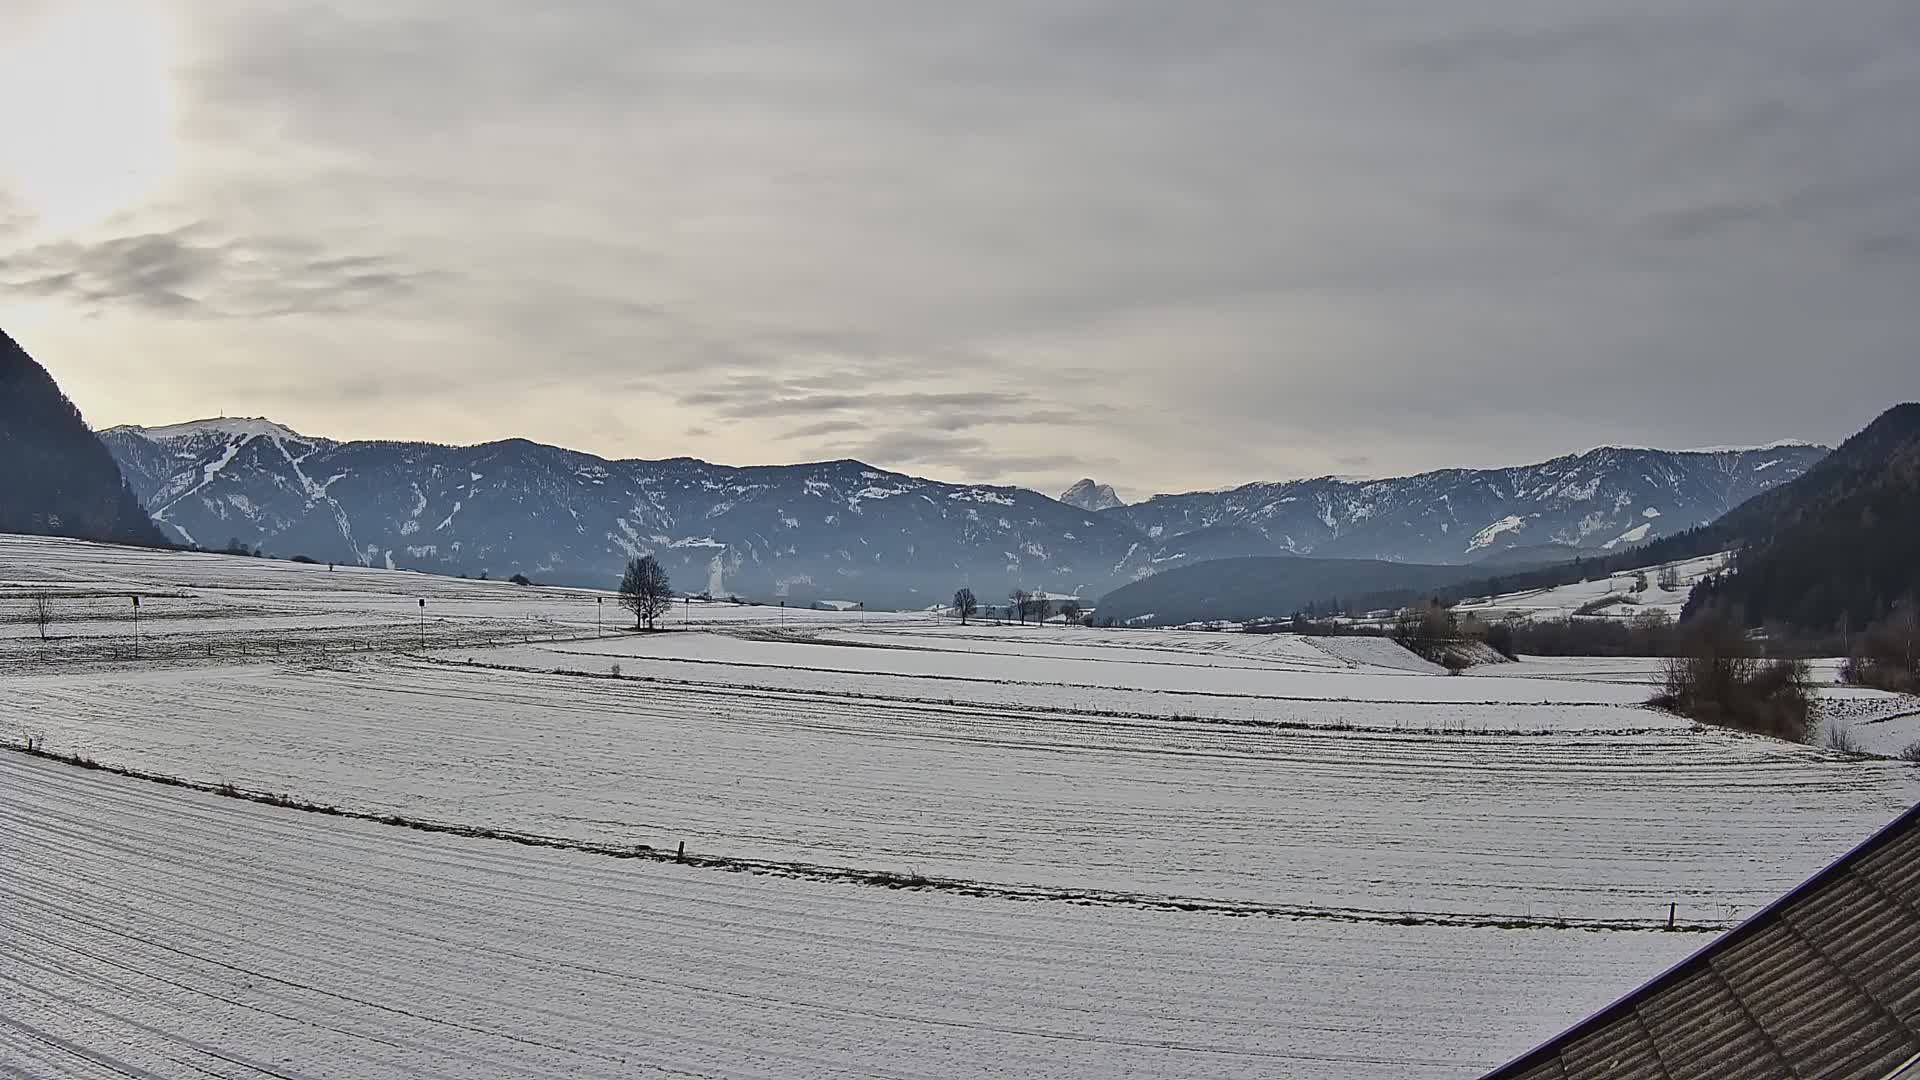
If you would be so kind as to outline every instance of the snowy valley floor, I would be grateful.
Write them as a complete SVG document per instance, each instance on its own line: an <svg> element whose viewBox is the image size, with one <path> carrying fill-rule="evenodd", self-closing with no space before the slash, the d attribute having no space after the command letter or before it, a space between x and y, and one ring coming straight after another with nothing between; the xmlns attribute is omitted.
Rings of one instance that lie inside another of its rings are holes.
<svg viewBox="0 0 1920 1080"><path fill-rule="evenodd" d="M2 754L0 782L6 796L5 1008L0 1010L0 1059L31 1075L468 1076L1300 1076L1461 1076L1549 1031L1700 943L1699 935L1409 927L1010 901L770 878L448 837L267 807Z"/></svg>
<svg viewBox="0 0 1920 1080"><path fill-rule="evenodd" d="M0 738L208 788L203 791L0 751L0 1073L30 1076L1057 1076L1472 1077L1626 992L1834 858L1920 797L1920 768L1702 730L1639 707L1654 670L1640 661L1536 661L1449 678L1378 641L956 625L937 619L694 605L688 633L596 636L596 598L586 592L0 538ZM1837 695L1860 728L1903 738L1912 701L1851 691ZM65 615L46 644L16 612L19 598L53 590ZM341 808L356 818L234 798L251 792ZM141 660L119 605L144 592ZM1669 903L1685 929L1663 931Z"/></svg>

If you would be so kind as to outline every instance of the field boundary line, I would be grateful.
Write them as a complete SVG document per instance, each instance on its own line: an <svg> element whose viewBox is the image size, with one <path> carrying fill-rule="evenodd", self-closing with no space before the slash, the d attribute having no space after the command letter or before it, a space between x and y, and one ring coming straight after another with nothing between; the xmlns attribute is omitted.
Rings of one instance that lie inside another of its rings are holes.
<svg viewBox="0 0 1920 1080"><path fill-rule="evenodd" d="M1036 705L888 695L845 690L807 689L604 672L562 667L543 668L421 655L416 658L430 664L515 674L640 683L712 692L745 692L763 696L808 699L826 698L853 701L907 704L1000 713L1013 712L1025 715L1168 722L1306 733L1342 733L1444 737L1545 738L1576 736L1633 737L1653 735L1699 735L1709 733L1702 724L1608 728L1519 728L1390 726L1212 716L1184 713L1147 713L1053 705ZM1255 698L1280 701L1329 701L1341 704L1390 704L1487 706L1500 703L1375 702L1353 699ZM1654 711L1649 706L1617 704L1608 707ZM1185 691L1145 691L1151 693L1189 693ZM1000 685L996 680L965 680Z"/></svg>

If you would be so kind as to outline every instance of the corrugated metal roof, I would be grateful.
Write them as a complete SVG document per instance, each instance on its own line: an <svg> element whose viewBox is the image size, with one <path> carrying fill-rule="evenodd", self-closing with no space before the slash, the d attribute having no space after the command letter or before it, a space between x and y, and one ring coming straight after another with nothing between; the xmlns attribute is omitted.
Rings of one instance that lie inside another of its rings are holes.
<svg viewBox="0 0 1920 1080"><path fill-rule="evenodd" d="M1650 983L1521 1058L1487 1075L1486 1080L1852 1080L1907 1080L1920 1053L1920 806L1915 807L1825 870Z"/></svg>

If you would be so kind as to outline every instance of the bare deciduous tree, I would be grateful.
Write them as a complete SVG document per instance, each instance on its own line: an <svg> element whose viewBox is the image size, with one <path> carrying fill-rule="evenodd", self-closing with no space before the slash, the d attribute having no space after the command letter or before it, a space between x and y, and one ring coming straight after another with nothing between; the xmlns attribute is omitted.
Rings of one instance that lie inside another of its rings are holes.
<svg viewBox="0 0 1920 1080"><path fill-rule="evenodd" d="M629 560L619 590L621 606L636 615L636 628L653 629L655 620L670 608L672 596L670 583L667 574L655 558L650 555Z"/></svg>
<svg viewBox="0 0 1920 1080"><path fill-rule="evenodd" d="M1040 624L1044 623L1048 614L1050 602L1045 592L1030 592L1027 598L1028 612L1035 623Z"/></svg>
<svg viewBox="0 0 1920 1080"><path fill-rule="evenodd" d="M1026 590L1016 588L1009 593L1011 613L1015 615L1023 626L1031 607L1031 596Z"/></svg>
<svg viewBox="0 0 1920 1080"><path fill-rule="evenodd" d="M40 638L44 642L48 640L48 631L53 619L53 609L51 597L47 594L41 593L34 596L31 603L31 617L37 626Z"/></svg>
<svg viewBox="0 0 1920 1080"><path fill-rule="evenodd" d="M955 592L953 599L953 606L963 625L979 611L977 599L970 588L963 587Z"/></svg>
<svg viewBox="0 0 1920 1080"><path fill-rule="evenodd" d="M1081 606L1076 598L1069 598L1061 603L1059 611L1064 621L1063 625L1072 623L1078 620L1081 614Z"/></svg>

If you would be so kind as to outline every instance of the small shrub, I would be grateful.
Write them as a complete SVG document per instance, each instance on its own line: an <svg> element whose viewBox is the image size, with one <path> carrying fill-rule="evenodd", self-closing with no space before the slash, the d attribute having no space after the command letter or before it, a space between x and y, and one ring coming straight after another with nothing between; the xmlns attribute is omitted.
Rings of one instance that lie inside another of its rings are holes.
<svg viewBox="0 0 1920 1080"><path fill-rule="evenodd" d="M508 580L513 584L519 586L529 586L534 583L527 576L522 573L514 573Z"/></svg>
<svg viewBox="0 0 1920 1080"><path fill-rule="evenodd" d="M1864 750L1850 726L1832 722L1828 722L1823 725L1823 745L1827 749L1850 754L1863 754Z"/></svg>
<svg viewBox="0 0 1920 1080"><path fill-rule="evenodd" d="M317 560L309 556L302 554L297 554L290 557L290 562L300 564L317 565Z"/></svg>
<svg viewBox="0 0 1920 1080"><path fill-rule="evenodd" d="M1909 596L1895 606L1885 617L1871 624L1855 643L1851 654L1841 670L1841 678L1847 682L1903 693L1920 693L1920 602Z"/></svg>
<svg viewBox="0 0 1920 1080"><path fill-rule="evenodd" d="M46 593L39 593L32 598L29 610L31 620L37 626L40 640L44 642L48 640L48 630L54 618L52 597Z"/></svg>
<svg viewBox="0 0 1920 1080"><path fill-rule="evenodd" d="M1915 741L1901 750L1897 756L1900 760L1911 763L1920 763L1920 741Z"/></svg>
<svg viewBox="0 0 1920 1080"><path fill-rule="evenodd" d="M1840 679L1846 683L1900 693L1920 693L1920 676L1897 665L1882 662L1873 658L1856 656L1844 662L1840 671Z"/></svg>

